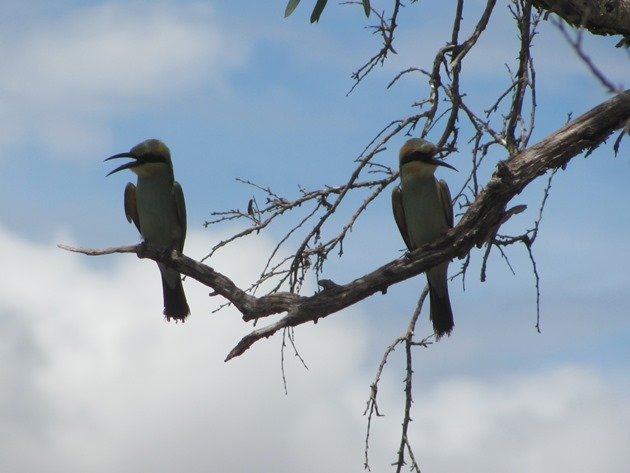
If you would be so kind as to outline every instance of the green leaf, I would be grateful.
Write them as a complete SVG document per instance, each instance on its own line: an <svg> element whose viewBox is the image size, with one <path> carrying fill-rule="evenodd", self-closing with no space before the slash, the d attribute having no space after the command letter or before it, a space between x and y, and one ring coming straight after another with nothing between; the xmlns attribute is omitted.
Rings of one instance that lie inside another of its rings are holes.
<svg viewBox="0 0 630 473"><path fill-rule="evenodd" d="M369 17L371 12L370 0L362 0L364 10L366 17Z"/></svg>
<svg viewBox="0 0 630 473"><path fill-rule="evenodd" d="M289 0L285 10L284 17L286 18L291 15L300 2L300 0Z"/></svg>
<svg viewBox="0 0 630 473"><path fill-rule="evenodd" d="M318 0L315 6L311 16L310 21L311 23L318 22L321 15L327 3L327 0Z"/></svg>

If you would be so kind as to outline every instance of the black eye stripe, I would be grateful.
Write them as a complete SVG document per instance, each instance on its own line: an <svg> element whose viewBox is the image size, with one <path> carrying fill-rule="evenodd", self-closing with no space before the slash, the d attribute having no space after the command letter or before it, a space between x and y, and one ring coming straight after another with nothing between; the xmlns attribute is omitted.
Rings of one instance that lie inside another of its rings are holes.
<svg viewBox="0 0 630 473"><path fill-rule="evenodd" d="M405 164L414 161L418 161L427 162L432 159L434 153L430 153L418 151L414 151L407 154L402 157L400 164Z"/></svg>
<svg viewBox="0 0 630 473"><path fill-rule="evenodd" d="M164 157L158 154L148 153L140 156L139 159L144 163L164 163L165 161Z"/></svg>

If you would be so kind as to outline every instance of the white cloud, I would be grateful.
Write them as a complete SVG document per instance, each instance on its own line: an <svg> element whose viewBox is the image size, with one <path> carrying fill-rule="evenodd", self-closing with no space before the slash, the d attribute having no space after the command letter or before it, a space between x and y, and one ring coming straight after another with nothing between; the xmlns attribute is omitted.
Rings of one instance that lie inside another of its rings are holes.
<svg viewBox="0 0 630 473"><path fill-rule="evenodd" d="M62 155L78 153L87 144L102 143L108 139L108 119L131 112L134 107L182 95L189 91L203 87L226 88L226 73L243 63L245 46L220 26L214 13L206 4L178 5L159 3L141 4L104 4L62 13L60 18L34 19L17 30L0 38L0 52L4 59L0 71L0 97L3 104L0 119L4 129L0 146L5 147L19 143L27 137L47 150Z"/></svg>
<svg viewBox="0 0 630 473"><path fill-rule="evenodd" d="M186 324L168 324L162 319L159 277L153 264L127 255L109 256L113 266L94 270L86 256L69 254L52 246L24 242L0 227L0 245L3 249L3 276L0 286L0 385L0 470L16 472L143 471L362 471L365 419L362 415L373 367L366 373L362 367L369 354L368 336L367 316L347 313L296 329L297 345L310 367L306 372L287 351L288 397L283 392L280 370L279 336L256 344L247 354L226 364L221 361L236 341L250 330L231 309L210 315L214 300L207 297L208 289L191 280L185 283L193 314ZM446 373L428 385L417 377L411 436L424 471L522 472L593 471L621 472L628 462L630 404L623 393L595 370L577 366L551 368L541 373L498 375L493 378L456 378ZM386 471L395 455L400 426L401 373L394 367L383 376L381 409L388 415L374 420L370 461L374 471ZM259 239L222 252L211 264L237 280L251 279L271 245L269 241ZM217 235L191 232L186 253L199 256Z"/></svg>
<svg viewBox="0 0 630 473"><path fill-rule="evenodd" d="M312 419L320 419L313 432L329 430L360 438L362 432L347 421L361 422L360 406L352 412L341 394L357 373L365 330L339 319L295 332L302 355L314 366L305 372L287 351L289 397L284 394L280 371L279 338L261 342L243 357L226 364L222 360L238 339L252 328L243 324L235 309L209 314L216 304L206 288L190 280L185 284L193 314L185 324L167 324L161 315L161 294L158 274L153 264L124 255L108 270L91 270L85 263L87 257L68 254L52 246L29 244L1 230L0 239L8 254L3 273L12 275L4 279L0 291L0 344L3 360L0 377L4 389L0 393L0 471L172 471L188 464L186 471L204 471L215 466L218 471L254 471L263 460L274 471L296 471L288 466L305 461L298 452L310 446ZM222 255L212 262L237 280L253 277L269 243L258 241ZM207 246L207 235L191 234L187 246L189 254L202 254ZM345 453L345 446L330 438L320 440L327 452ZM349 467L360 462L360 450L341 463ZM294 445L293 452L284 452L280 445ZM319 463L323 468L330 460L323 456Z"/></svg>
<svg viewBox="0 0 630 473"><path fill-rule="evenodd" d="M474 379L452 379L416 397L417 412L414 418L416 423L422 425L415 441L429 452L425 457L428 471L481 471L544 472L564 471L585 472L594 471L625 472L630 455L625 446L630 442L630 434L626 427L630 418L630 404L624 390L615 390L593 370L583 367L559 367L531 375L516 375L481 382Z"/></svg>

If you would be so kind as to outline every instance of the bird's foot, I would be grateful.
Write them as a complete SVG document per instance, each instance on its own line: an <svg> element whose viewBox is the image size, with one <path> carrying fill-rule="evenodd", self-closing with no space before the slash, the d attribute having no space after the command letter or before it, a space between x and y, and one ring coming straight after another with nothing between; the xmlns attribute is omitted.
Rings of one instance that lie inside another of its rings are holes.
<svg viewBox="0 0 630 473"><path fill-rule="evenodd" d="M137 249L136 253L138 257L142 259L146 257L148 245L145 241L143 241L137 245Z"/></svg>

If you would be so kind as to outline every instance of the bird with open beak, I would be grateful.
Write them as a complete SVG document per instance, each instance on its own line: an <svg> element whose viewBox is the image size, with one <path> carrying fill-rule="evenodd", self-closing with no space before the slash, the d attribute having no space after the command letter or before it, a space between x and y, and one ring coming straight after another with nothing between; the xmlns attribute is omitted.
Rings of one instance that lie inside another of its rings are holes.
<svg viewBox="0 0 630 473"><path fill-rule="evenodd" d="M170 251L175 250L181 254L183 250L186 233L186 209L182 188L175 180L169 148L162 142L156 139L149 139L135 146L128 152L120 153L106 159L105 161L122 158L133 159L111 171L108 175L127 169L137 174L137 185L128 182L124 194L124 207L127 220L134 223L141 235L146 245L161 251ZM180 274L158 262L162 281L164 309L163 313L168 320L172 319L184 321L190 312L184 291Z"/></svg>
<svg viewBox="0 0 630 473"><path fill-rule="evenodd" d="M400 150L399 157L400 175L401 185L394 188L392 195L393 211L396 223L409 251L413 250L439 239L448 229L453 227L453 212L450 191L445 181L434 178L435 170L440 166L456 169L447 163L435 157L438 151L435 145L422 139L413 138L407 141ZM450 334L454 326L453 316L448 292L447 273L449 261L446 261L426 271L429 289L430 305L430 316L437 339Z"/></svg>

